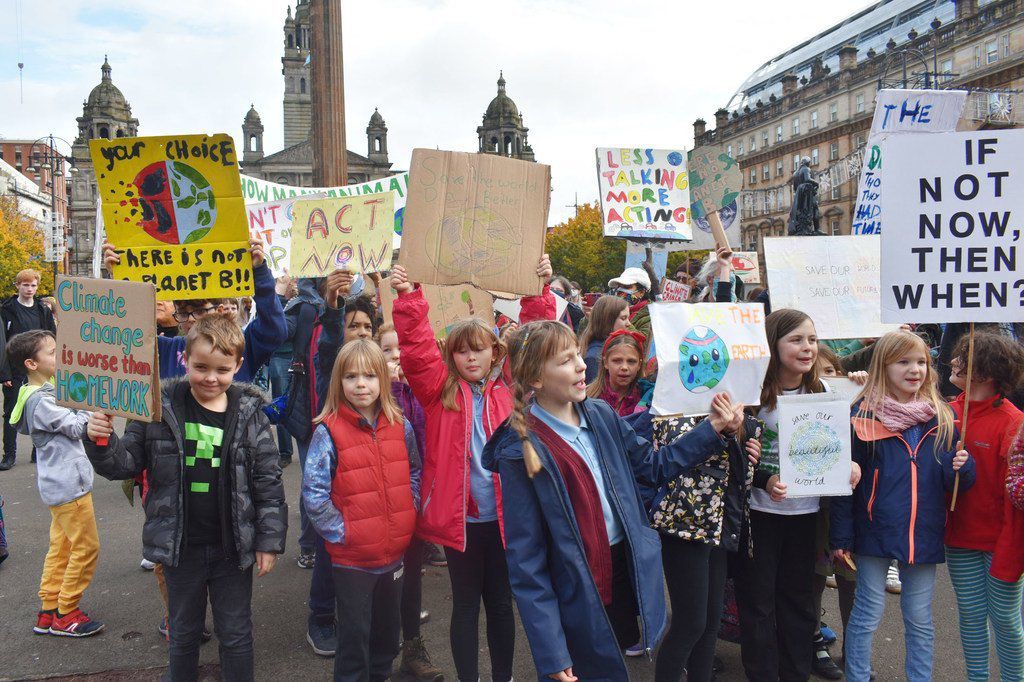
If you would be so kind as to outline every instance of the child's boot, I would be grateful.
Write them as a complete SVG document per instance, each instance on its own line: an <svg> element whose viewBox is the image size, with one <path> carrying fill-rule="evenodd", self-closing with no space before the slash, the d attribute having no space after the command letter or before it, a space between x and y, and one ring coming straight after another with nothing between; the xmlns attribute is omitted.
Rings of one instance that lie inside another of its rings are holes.
<svg viewBox="0 0 1024 682"><path fill-rule="evenodd" d="M432 664L421 636L403 642L402 649L402 658L400 671L409 674L420 680L429 680L433 682L440 682L443 678L443 671Z"/></svg>

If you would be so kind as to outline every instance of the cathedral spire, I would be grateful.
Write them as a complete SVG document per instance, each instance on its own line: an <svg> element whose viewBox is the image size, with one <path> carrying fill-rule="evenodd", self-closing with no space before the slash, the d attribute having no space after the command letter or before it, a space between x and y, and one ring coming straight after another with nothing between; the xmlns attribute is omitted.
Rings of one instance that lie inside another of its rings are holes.
<svg viewBox="0 0 1024 682"><path fill-rule="evenodd" d="M499 72L499 78L497 82L498 88L498 94L505 94L506 90L506 82L503 76L503 72L501 69Z"/></svg>
<svg viewBox="0 0 1024 682"><path fill-rule="evenodd" d="M105 82L111 82L111 67L109 63L106 53L104 57L104 62L101 67L102 81Z"/></svg>

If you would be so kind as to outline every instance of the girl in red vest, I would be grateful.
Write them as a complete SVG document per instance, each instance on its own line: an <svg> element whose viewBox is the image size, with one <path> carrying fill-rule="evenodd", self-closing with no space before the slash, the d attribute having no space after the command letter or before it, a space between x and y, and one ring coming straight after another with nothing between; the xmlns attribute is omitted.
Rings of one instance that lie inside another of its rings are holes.
<svg viewBox="0 0 1024 682"><path fill-rule="evenodd" d="M1024 633L1021 622L1022 577L1024 573L1024 512L1014 507L1006 491L1008 460L1012 442L1024 419L1024 415L1006 397L1018 387L1024 374L1024 348L1012 338L995 332L976 332L970 406L963 445L975 458L977 472L974 486L965 491L961 485L955 509L948 517L945 535L947 565L957 600L960 630L968 680L989 679L989 622L994 633L1001 680L1024 679ZM963 390L967 388L968 338L964 336L952 356L950 383ZM958 420L963 418L966 395L962 393L951 403Z"/></svg>
<svg viewBox="0 0 1024 682"><path fill-rule="evenodd" d="M478 622L481 599L487 613L487 637L493 682L506 682L511 679L514 649L515 623L502 535L501 490L497 476L483 468L480 458L486 441L511 412L512 399L506 367L504 347L492 329L475 316L457 323L449 330L443 352L438 349L422 289L410 282L403 266L393 268L391 286L398 294L391 314L399 338L401 367L414 394L425 410L426 439L423 475L423 504L416 531L418 538L444 546L452 588L451 647L459 679L468 682L478 680ZM522 324L538 318L554 319L556 301L546 285L541 297L524 297L519 318ZM538 264L537 275L545 280L553 274L546 253Z"/></svg>
<svg viewBox="0 0 1024 682"><path fill-rule="evenodd" d="M389 373L382 350L370 340L360 339L345 344L337 354L323 411L314 421L318 424L311 440L303 476L302 496L310 521L324 541L332 564L338 617L334 680L386 679L399 650L400 604L403 580L403 557L415 529L419 496L420 460L412 425L403 416L389 388Z"/></svg>

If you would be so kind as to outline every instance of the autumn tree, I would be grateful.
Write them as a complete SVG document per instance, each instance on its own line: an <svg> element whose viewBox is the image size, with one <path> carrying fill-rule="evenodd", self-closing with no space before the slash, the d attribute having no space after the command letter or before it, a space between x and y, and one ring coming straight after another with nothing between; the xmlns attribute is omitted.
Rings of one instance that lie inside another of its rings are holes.
<svg viewBox="0 0 1024 682"><path fill-rule="evenodd" d="M0 296L9 296L16 293L14 283L15 276L20 270L31 267L42 273L38 291L43 295L53 291L53 281L52 268L43 261L44 253L44 237L37 222L20 211L16 199L4 195L0 200Z"/></svg>
<svg viewBox="0 0 1024 682"><path fill-rule="evenodd" d="M626 244L624 240L604 237L603 224L599 208L588 203L581 206L575 216L553 228L547 236L546 249L550 256L554 272L580 284L584 292L595 289L601 291L606 290L608 280L620 274L624 266Z"/></svg>

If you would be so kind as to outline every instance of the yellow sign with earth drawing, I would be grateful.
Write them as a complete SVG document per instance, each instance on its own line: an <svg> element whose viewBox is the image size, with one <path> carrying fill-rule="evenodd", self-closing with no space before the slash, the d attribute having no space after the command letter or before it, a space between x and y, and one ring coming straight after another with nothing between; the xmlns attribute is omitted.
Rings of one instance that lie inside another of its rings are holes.
<svg viewBox="0 0 1024 682"><path fill-rule="evenodd" d="M370 273L387 270L391 267L394 231L394 194L390 192L336 198L316 198L296 201L291 209L293 217L291 235L290 274L296 277L324 277L339 268L347 267L352 272Z"/></svg>
<svg viewBox="0 0 1024 682"><path fill-rule="evenodd" d="M161 300L201 297L235 297L253 294L252 264L248 246L248 226L242 197L235 145L230 135L189 135L104 139L91 140L90 150L97 180L107 238L122 258L112 273L113 278L151 283L156 286Z"/></svg>

